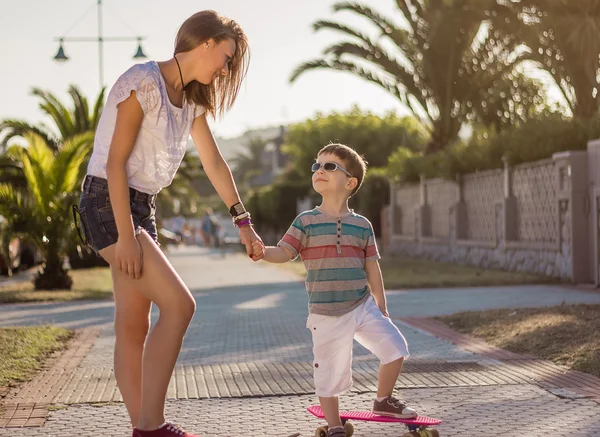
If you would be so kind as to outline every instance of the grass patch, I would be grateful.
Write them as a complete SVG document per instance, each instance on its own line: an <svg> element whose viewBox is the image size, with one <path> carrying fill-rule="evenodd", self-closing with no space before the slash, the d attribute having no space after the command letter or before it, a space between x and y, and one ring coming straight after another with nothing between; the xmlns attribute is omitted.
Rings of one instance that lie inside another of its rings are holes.
<svg viewBox="0 0 600 437"><path fill-rule="evenodd" d="M560 282L555 279L527 273L486 269L455 264L449 264L420 259L402 258L385 258L380 261L386 289L413 288L467 287L472 286L491 286L514 285Z"/></svg>
<svg viewBox="0 0 600 437"><path fill-rule="evenodd" d="M72 332L66 329L48 326L39 327L7 328L0 328L0 387L10 387L17 383L30 379L34 372L39 369L45 358L52 352L63 349L68 341L72 336Z"/></svg>
<svg viewBox="0 0 600 437"><path fill-rule="evenodd" d="M32 281L25 281L20 283L5 285L4 287L0 282L0 303L46 302L51 301L65 302L69 301L86 300L106 299L112 296L112 281L109 267L99 267L95 268L72 270L69 272L73 279L73 290L35 291Z"/></svg>
<svg viewBox="0 0 600 437"><path fill-rule="evenodd" d="M485 269L454 264L450 264L421 259L403 258L383 258L380 262L386 289L403 289L426 288L489 286L516 285L547 283L558 283L559 280L527 273L511 272ZM301 260L280 264L301 276L306 276L306 271Z"/></svg>
<svg viewBox="0 0 600 437"><path fill-rule="evenodd" d="M584 304L564 305L540 308L488 310L480 312L464 312L436 318L459 332L479 337L491 344L516 353L526 353L581 371L600 377L600 305L590 305Z"/></svg>

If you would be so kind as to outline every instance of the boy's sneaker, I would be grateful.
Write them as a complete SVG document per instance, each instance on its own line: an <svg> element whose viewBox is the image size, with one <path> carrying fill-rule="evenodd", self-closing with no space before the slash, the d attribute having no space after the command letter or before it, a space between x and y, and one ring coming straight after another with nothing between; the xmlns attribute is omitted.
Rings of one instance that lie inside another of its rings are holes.
<svg viewBox="0 0 600 437"><path fill-rule="evenodd" d="M329 428L326 436L331 437L346 437L345 427L335 426L337 427Z"/></svg>
<svg viewBox="0 0 600 437"><path fill-rule="evenodd" d="M381 401L375 400L373 409L373 413L381 416L385 416L398 418L403 419L409 419L417 417L416 411L409 407L403 402L392 396L386 398Z"/></svg>
<svg viewBox="0 0 600 437"><path fill-rule="evenodd" d="M200 437L186 432L178 426L174 424L167 422L157 429L149 431L141 430L134 428L132 437Z"/></svg>

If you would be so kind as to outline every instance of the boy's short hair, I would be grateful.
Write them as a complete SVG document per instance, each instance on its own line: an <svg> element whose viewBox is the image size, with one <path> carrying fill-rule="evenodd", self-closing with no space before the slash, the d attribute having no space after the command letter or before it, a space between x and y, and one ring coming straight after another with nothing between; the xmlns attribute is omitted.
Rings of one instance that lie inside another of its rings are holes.
<svg viewBox="0 0 600 437"><path fill-rule="evenodd" d="M354 190L352 191L351 196L355 194L358 191L362 184L367 170L367 161L353 149L343 144L335 143L330 143L318 152L318 156L325 154L331 154L339 158L345 164L345 168L351 175L357 179L358 183Z"/></svg>

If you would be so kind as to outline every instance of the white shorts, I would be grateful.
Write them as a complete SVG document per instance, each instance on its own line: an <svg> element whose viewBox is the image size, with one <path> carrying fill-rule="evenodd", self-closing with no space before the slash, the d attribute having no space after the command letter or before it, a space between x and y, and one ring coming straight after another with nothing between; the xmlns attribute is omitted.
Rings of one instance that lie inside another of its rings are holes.
<svg viewBox="0 0 600 437"><path fill-rule="evenodd" d="M314 314L309 314L307 321L307 327L312 332L314 361L313 366L316 395L322 397L334 397L350 389L353 383L352 376L352 361L353 339L355 339L377 357L384 365L409 355L407 343L403 335L390 319L382 314L371 295L365 302L351 312L339 317Z"/></svg>

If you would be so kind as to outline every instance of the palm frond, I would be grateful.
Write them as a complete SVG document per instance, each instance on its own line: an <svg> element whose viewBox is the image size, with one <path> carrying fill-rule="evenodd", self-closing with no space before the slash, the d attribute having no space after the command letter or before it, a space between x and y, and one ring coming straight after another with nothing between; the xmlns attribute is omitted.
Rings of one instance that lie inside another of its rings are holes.
<svg viewBox="0 0 600 437"><path fill-rule="evenodd" d="M75 191L80 180L80 169L83 162L86 159L88 150L93 141L93 134L91 132L77 135L66 141L63 145L59 153L54 156L49 175L54 179L53 183L59 196L65 196Z"/></svg>
<svg viewBox="0 0 600 437"><path fill-rule="evenodd" d="M93 130L95 130L99 122L102 111L104 105L104 101L106 89L106 87L103 87L100 93L95 102L94 107L93 113L91 115L91 126Z"/></svg>
<svg viewBox="0 0 600 437"><path fill-rule="evenodd" d="M11 184L5 183L0 183L0 215L5 216L5 217L14 215L14 213L20 211L24 204L23 197L20 192L15 189Z"/></svg>
<svg viewBox="0 0 600 437"><path fill-rule="evenodd" d="M4 135L0 144L1 148L6 149L8 145L9 140L16 137L22 137L30 132L41 137L56 150L58 142L54 135L43 126L35 126L25 121L12 119L5 119L0 124L0 133L3 133Z"/></svg>
<svg viewBox="0 0 600 437"><path fill-rule="evenodd" d="M357 2L339 2L333 5L334 11L351 11L368 19L379 28L382 34L389 35L399 28L385 17L373 9L366 5L361 4Z"/></svg>
<svg viewBox="0 0 600 437"><path fill-rule="evenodd" d="M68 91L74 103L73 116L74 114L74 132L83 132L91 129L90 120L89 107L87 99L83 96L79 90L75 85L71 85Z"/></svg>
<svg viewBox="0 0 600 437"><path fill-rule="evenodd" d="M42 223L38 222L42 218L35 204L29 201L29 197L27 192L16 188L10 184L4 183L0 183L0 213L6 220L2 225L2 234L1 238L12 238L17 237L24 238L35 243L41 247L43 243L43 234L39 231Z"/></svg>
<svg viewBox="0 0 600 437"><path fill-rule="evenodd" d="M59 130L62 138L68 138L74 130L73 119L69 110L51 93L34 87L32 94L42 99L42 101L39 106L45 112L51 117Z"/></svg>
<svg viewBox="0 0 600 437"><path fill-rule="evenodd" d="M363 59L371 63L375 68L383 70L380 74L384 73L381 77L385 76L387 82L394 84L395 90L399 87L403 88L418 101L420 106L425 109L427 108L427 99L429 95L428 91L419 75L414 72L407 69L398 62L392 59L381 46L376 45L372 46L362 45L347 42L343 42L330 46L324 50L325 54L333 54L336 60L341 60L342 55L352 55L359 59ZM403 97L400 97L403 103L412 110L412 108L408 100ZM397 93L393 92L394 97L399 97Z"/></svg>
<svg viewBox="0 0 600 437"><path fill-rule="evenodd" d="M412 63L418 63L419 59L419 53L416 39L406 30L398 27L384 17L373 9L359 3L347 2L334 4L334 11L351 11L363 16L371 21L380 31L382 36L389 37L400 50L402 55ZM357 38L371 45L376 45L369 37L356 30L338 22L327 20L319 20L313 26L315 30L328 29L338 31Z"/></svg>
<svg viewBox="0 0 600 437"><path fill-rule="evenodd" d="M596 91L600 86L600 42L596 36L600 25L600 3L596 0L583 0L575 2L557 1L522 0L510 5L520 18L517 24L512 29L513 33L519 36L522 42L531 49L530 58L552 76L575 116L590 118L597 113L600 102L600 96Z"/></svg>
<svg viewBox="0 0 600 437"><path fill-rule="evenodd" d="M51 197L51 193L54 188L50 179L50 170L54 155L52 151L40 137L33 135L26 135L28 146L20 149L20 159L23 165L23 170L27 183L30 192L39 206L42 214L47 214Z"/></svg>
<svg viewBox="0 0 600 437"><path fill-rule="evenodd" d="M12 184L6 183L0 183L0 213L6 220L10 224L18 224L17 228L22 228L23 220L31 220L37 216L35 209L27 199L26 191L15 188Z"/></svg>
<svg viewBox="0 0 600 437"><path fill-rule="evenodd" d="M426 44L426 39L421 35L420 28L423 22L422 15L423 17L423 10L418 0L396 0L396 4L402 13L406 21L408 22L412 32L413 37L417 40L418 45L422 47Z"/></svg>
<svg viewBox="0 0 600 437"><path fill-rule="evenodd" d="M370 40L368 36L350 27L340 23L334 21L328 20L317 20L313 25L313 30L318 31L325 29L337 31L345 34L359 39L368 43L370 43Z"/></svg>
<svg viewBox="0 0 600 437"><path fill-rule="evenodd" d="M415 109L410 101L406 92L393 81L391 81L379 73L368 70L351 61L344 61L336 59L331 60L321 59L309 61L302 64L295 69L290 79L292 81L307 71L318 69L331 69L339 71L349 72L381 87L399 99L412 111L416 118L422 121L419 112ZM430 118L428 107L422 107L423 112Z"/></svg>

